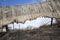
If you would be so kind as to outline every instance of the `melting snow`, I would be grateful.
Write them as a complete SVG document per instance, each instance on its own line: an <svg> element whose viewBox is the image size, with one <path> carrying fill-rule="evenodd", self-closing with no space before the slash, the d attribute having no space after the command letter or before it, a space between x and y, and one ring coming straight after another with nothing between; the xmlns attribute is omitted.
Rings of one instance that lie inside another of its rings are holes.
<svg viewBox="0 0 60 40"><path fill-rule="evenodd" d="M10 24L8 25L9 29L12 29L13 31L13 28L16 29L27 29L27 27L35 28L39 28L41 26L47 24L45 25L50 25L51 23L51 18L48 18L40 17L34 20L30 20L32 21L27 20L24 24L22 23L15 23L14 21L14 24ZM56 23L56 19L54 17L53 19L53 23ZM13 27L13 26L14 26L15 27Z"/></svg>

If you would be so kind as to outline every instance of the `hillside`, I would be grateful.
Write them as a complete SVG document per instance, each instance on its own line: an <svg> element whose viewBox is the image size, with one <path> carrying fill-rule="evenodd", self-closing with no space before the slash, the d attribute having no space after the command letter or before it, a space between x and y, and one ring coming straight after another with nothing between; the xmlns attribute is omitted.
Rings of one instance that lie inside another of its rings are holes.
<svg viewBox="0 0 60 40"><path fill-rule="evenodd" d="M55 18L60 18L60 1L59 0L55 1L57 0L50 0L48 1L41 2L30 4L25 4L21 5L7 6L0 6L0 24L1 26L4 25L11 23L15 18L18 22L25 22L26 20L30 20L31 18L31 20L40 16L48 17ZM3 22L2 23L2 21L3 21Z"/></svg>

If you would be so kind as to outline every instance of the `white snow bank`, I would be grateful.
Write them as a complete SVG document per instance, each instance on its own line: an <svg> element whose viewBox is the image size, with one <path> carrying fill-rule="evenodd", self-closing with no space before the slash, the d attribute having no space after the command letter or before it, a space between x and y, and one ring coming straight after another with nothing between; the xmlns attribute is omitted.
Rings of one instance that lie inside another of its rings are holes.
<svg viewBox="0 0 60 40"><path fill-rule="evenodd" d="M50 25L51 24L51 18L44 18L44 17L40 17L34 20L31 20L31 21L28 20L23 24L23 23L16 23L14 22L14 24L10 24L8 25L9 29L13 30L13 28L15 29L26 29L28 28L31 27L33 30L34 28L39 28L41 26L46 24L46 25ZM53 18L53 23L56 23L56 19L55 18ZM13 27L14 26L14 27Z"/></svg>

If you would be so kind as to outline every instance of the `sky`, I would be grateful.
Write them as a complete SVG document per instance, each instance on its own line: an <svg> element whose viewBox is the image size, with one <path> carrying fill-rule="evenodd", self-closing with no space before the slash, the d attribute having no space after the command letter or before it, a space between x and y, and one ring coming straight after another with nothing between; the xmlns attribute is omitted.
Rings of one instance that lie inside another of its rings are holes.
<svg viewBox="0 0 60 40"><path fill-rule="evenodd" d="M0 0L0 6L8 6L20 4L29 4L39 2L46 1L44 0Z"/></svg>

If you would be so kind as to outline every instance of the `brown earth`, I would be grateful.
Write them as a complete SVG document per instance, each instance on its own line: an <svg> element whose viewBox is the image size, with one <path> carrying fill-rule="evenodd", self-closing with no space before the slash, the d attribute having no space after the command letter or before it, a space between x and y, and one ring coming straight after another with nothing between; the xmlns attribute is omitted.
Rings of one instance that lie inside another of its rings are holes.
<svg viewBox="0 0 60 40"><path fill-rule="evenodd" d="M59 25L55 24L53 26L49 26L51 25L47 26L45 25L37 29L29 30L22 31L24 30L14 31L15 32L11 31L9 32L4 35L5 36L0 37L0 40L60 40L60 25L58 24Z"/></svg>

